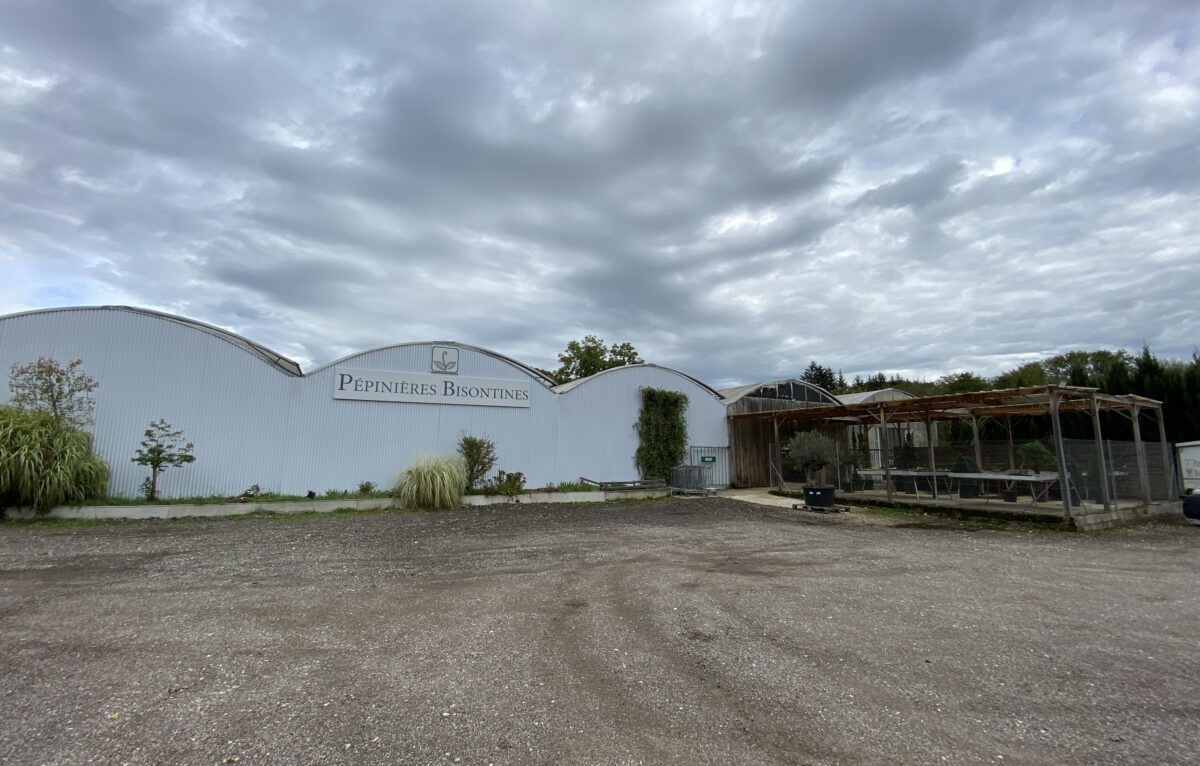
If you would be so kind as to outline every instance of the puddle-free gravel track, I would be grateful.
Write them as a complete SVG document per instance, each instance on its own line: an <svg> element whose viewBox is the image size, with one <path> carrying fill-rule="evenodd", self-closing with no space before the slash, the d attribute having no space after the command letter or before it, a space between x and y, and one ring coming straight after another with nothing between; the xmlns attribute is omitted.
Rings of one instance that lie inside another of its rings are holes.
<svg viewBox="0 0 1200 766"><path fill-rule="evenodd" d="M600 506L520 506L435 514L392 513L296 520L146 522L72 528L0 525L0 756L2 764L520 764L1195 763L1200 761L1200 529L1164 524L1095 534L915 528L855 513L826 517L714 498Z"/></svg>

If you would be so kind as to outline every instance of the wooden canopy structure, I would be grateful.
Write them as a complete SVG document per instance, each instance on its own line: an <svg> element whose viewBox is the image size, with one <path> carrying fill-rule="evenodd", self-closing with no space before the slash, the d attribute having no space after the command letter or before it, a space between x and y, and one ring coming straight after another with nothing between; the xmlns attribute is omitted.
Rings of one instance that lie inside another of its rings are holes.
<svg viewBox="0 0 1200 766"><path fill-rule="evenodd" d="M731 414L728 419L734 423L746 420L768 420L773 423L777 449L779 445L779 427L781 423L820 423L835 421L852 424L888 426L894 424L921 422L927 425L937 421L958 420L971 422L977 464L980 460L979 424L984 420L1017 416L1047 416L1051 418L1065 513L1069 519L1071 512L1065 455L1059 414L1065 412L1089 412L1092 416L1094 437L1098 446L1102 440L1099 413L1103 411L1116 411L1131 419L1137 452L1142 493L1148 506L1152 501L1148 474L1140 429L1140 417L1143 412L1153 412L1156 417L1164 464L1173 466L1165 431L1161 402L1141 396L1102 394L1095 388L1063 385L1043 385L851 404L818 405L806 408ZM889 499L891 495L890 444L884 438L884 466ZM931 439L928 447L930 468L936 470L933 445ZM1106 509L1111 510L1112 503L1105 486L1102 496Z"/></svg>

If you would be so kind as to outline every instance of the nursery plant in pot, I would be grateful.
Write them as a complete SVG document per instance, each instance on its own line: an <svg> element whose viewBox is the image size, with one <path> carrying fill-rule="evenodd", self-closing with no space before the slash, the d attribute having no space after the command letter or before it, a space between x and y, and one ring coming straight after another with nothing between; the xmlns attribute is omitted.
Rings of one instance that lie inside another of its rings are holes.
<svg viewBox="0 0 1200 766"><path fill-rule="evenodd" d="M979 498L980 494L980 481L976 479L959 479L959 499ZM979 473L979 467L971 457L959 454L952 466L952 473Z"/></svg>
<svg viewBox="0 0 1200 766"><path fill-rule="evenodd" d="M836 460L836 450L833 440L815 431L797 433L789 442L789 454L794 467L804 473L806 480L804 491L806 505L819 508L829 508L834 506L834 487L819 485L814 476Z"/></svg>

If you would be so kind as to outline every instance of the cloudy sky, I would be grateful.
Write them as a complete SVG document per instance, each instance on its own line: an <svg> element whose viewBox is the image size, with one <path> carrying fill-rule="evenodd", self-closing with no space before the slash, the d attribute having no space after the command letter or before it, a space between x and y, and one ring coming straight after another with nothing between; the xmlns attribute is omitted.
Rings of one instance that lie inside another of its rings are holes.
<svg viewBox="0 0 1200 766"><path fill-rule="evenodd" d="M797 374L812 358L847 372L889 370L930 377L964 368L993 372L1065 349L1151 345L1158 353L1189 356L1200 342L1200 13L1194 2L1011 1L738 2L398 2L1 0L0 5L0 313L62 305L131 304L179 313L232 329L311 366L353 351L400 341L448 339L478 344L548 368L567 341L589 333L634 344L645 357L721 384Z"/></svg>

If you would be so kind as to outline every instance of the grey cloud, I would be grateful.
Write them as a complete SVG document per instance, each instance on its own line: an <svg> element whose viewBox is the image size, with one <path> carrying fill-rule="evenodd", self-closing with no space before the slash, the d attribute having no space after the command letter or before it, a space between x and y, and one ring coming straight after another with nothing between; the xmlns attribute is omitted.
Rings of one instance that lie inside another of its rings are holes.
<svg viewBox="0 0 1200 766"><path fill-rule="evenodd" d="M924 207L945 198L949 191L949 187L962 177L965 165L959 158L948 158L933 162L918 171L889 182L864 193L857 201L858 205L885 207Z"/></svg>
<svg viewBox="0 0 1200 766"><path fill-rule="evenodd" d="M702 15L684 4L296 4L9 3L0 5L0 69L36 84L9 90L0 75L0 262L18 264L22 284L0 293L0 312L71 300L140 303L222 324L311 364L373 345L443 336L478 343L547 367L569 338L588 332L636 343L646 356L724 383L796 373L814 358L843 370L949 369L964 359L993 368L1018 355L1085 345L1160 343L1163 353L1191 353L1200 315L1186 286L1200 259L1196 157L1199 14L1191 4L882 2L784 4L783 9L714 6ZM1122 32L1116 45L1095 44L1114 29Z"/></svg>

